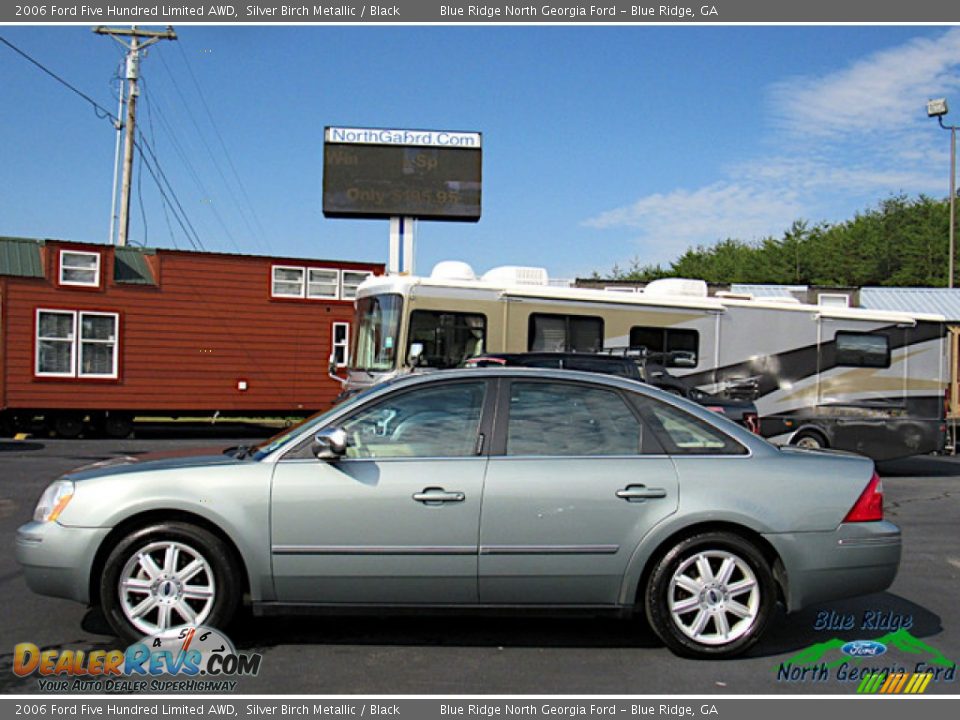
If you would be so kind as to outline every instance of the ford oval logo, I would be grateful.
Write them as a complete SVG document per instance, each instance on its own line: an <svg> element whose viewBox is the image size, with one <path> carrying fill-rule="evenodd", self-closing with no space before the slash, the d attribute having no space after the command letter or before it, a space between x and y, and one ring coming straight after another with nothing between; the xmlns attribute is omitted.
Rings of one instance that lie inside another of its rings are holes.
<svg viewBox="0 0 960 720"><path fill-rule="evenodd" d="M887 652L887 647L882 643L871 640L856 640L846 643L841 647L841 651L848 656L859 657L869 657L882 655Z"/></svg>

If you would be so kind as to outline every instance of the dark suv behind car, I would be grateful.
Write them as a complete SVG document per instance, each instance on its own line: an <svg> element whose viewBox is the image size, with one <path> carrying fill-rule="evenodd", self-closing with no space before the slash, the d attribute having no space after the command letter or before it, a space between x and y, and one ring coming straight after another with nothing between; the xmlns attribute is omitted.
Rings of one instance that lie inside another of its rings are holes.
<svg viewBox="0 0 960 720"><path fill-rule="evenodd" d="M560 352L530 352L526 353L488 353L468 359L465 363L465 367L515 366L567 369L615 375L645 382L666 391L691 400L711 410L724 415L759 434L759 424L756 406L751 401L724 397L707 393L691 386L682 379L670 374L666 368L652 357Z"/></svg>

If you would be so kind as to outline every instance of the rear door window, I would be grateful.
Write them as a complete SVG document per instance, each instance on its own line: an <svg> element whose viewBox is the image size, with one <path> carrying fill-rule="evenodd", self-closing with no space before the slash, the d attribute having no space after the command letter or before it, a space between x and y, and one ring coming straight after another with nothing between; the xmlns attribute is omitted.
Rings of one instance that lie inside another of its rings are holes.
<svg viewBox="0 0 960 720"><path fill-rule="evenodd" d="M601 456L661 453L662 448L643 422L616 391L572 383L541 381L513 381L510 386L506 454L512 456Z"/></svg>

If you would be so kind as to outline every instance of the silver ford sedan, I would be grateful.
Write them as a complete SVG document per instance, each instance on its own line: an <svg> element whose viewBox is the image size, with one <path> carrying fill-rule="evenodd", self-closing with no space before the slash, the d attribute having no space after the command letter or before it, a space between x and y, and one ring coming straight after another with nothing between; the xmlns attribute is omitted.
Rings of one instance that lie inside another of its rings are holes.
<svg viewBox="0 0 960 720"><path fill-rule="evenodd" d="M115 458L65 475L51 484L38 502L33 521L19 528L15 552L33 591L101 606L117 634L131 639L189 625L224 626L247 594L257 614L302 610L422 608L466 610L546 608L625 615L642 612L667 646L681 655L720 657L741 653L761 637L779 601L791 612L813 603L884 590L896 576L901 550L900 529L883 519L882 487L870 460L858 456L779 448L706 409L632 380L570 371L495 368L448 371L407 377L378 386L255 447L141 458Z"/></svg>

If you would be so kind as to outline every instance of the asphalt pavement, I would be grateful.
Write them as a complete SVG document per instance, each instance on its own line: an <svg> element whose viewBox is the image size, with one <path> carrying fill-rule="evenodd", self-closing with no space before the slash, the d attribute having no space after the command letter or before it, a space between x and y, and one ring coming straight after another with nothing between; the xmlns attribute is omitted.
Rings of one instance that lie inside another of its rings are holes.
<svg viewBox="0 0 960 720"><path fill-rule="evenodd" d="M766 637L744 657L725 661L694 661L673 656L641 620L549 617L371 616L256 618L244 612L227 632L241 652L263 654L258 676L241 679L236 692L255 694L722 694L854 694L859 683L853 672L867 666L914 671L920 662L925 670L938 653L951 660L960 660L960 620L957 615L960 586L960 458L919 457L881 465L888 516L904 532L904 553L899 576L888 592L815 607L790 616L779 613ZM27 641L45 649L108 650L125 646L110 636L100 615L72 602L37 596L28 590L13 556L15 529L29 518L42 488L62 471L111 456L183 447L248 443L269 432L261 428L225 425L190 428L139 427L136 438L121 440L0 439L0 544L7 549L0 557L0 693L37 693L37 678L18 679L12 671L14 644ZM835 652L821 656L816 647L837 638L844 640L884 638L908 623L909 643L885 640L886 654L859 663ZM833 663L828 672L791 679L806 664L794 657L803 652ZM960 693L960 682L945 674L927 687L926 693Z"/></svg>

